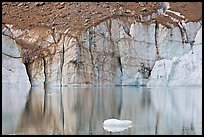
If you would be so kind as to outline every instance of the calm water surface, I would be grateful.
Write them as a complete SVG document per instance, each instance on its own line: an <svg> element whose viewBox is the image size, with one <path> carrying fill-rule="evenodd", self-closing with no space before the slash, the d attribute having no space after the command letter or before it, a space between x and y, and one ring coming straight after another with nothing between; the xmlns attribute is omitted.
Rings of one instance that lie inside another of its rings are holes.
<svg viewBox="0 0 204 137"><path fill-rule="evenodd" d="M177 135L186 134L202 134L202 87L191 86L179 87L158 87L154 88L140 87L136 87L132 86L128 87L96 87L92 86L86 87L46 87L46 89L42 87L34 87L27 90L22 86L17 86L3 85L2 94L2 134L75 134L92 134L90 135L98 134L113 135L117 134L122 135L163 134L179 134ZM113 118L123 120L132 120L132 127L119 132L111 132L104 130L103 125L104 120Z"/></svg>

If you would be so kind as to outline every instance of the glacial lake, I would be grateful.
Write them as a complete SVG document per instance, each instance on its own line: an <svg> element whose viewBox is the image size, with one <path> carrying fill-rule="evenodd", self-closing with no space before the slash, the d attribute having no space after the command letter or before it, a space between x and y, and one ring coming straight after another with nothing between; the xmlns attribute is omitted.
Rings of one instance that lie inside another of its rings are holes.
<svg viewBox="0 0 204 137"><path fill-rule="evenodd" d="M50 134L79 135L151 135L160 134L175 135L202 134L202 86L188 86L166 87L154 87L150 88L146 87L124 86L102 86L104 87L90 86L54 87L33 87L27 90L22 86L3 85L2 90L2 134ZM104 128L102 123L108 119L128 120L132 121L132 126L120 131L114 132L109 131Z"/></svg>

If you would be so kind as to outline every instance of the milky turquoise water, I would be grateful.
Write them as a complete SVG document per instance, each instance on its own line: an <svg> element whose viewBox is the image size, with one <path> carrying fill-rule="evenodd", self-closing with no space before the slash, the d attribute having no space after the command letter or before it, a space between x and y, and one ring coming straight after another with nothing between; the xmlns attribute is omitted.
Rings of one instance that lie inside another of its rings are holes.
<svg viewBox="0 0 204 137"><path fill-rule="evenodd" d="M127 86L123 87L119 86L115 87L108 86L96 87L97 86L59 87L34 87L29 90L19 85L17 86L3 85L2 94L2 134L75 134L92 134L90 135L98 134L113 135L117 134L121 135L166 134L172 135L173 134L202 134L202 86L155 87L150 88L144 87ZM118 132L111 132L104 130L103 125L104 120L113 118L123 120L128 120L132 121L132 127L130 127Z"/></svg>

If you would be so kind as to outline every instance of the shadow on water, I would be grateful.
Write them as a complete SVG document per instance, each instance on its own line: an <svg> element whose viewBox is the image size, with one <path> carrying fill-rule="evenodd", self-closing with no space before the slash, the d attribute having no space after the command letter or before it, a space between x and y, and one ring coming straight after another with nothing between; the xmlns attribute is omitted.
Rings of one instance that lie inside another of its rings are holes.
<svg viewBox="0 0 204 137"><path fill-rule="evenodd" d="M138 135L147 134L202 134L202 87L174 87L170 88L164 87L157 88L137 87L119 87L121 86L113 87L93 87L89 86L85 87L51 87L47 86L45 90L44 87L32 87L29 92L27 97L20 100L25 100L21 108L15 108L15 103L10 103L10 109L14 109L11 112L6 109L9 99L18 101L20 99L11 97L17 95L13 92L6 96L10 96L7 100L2 98L3 102L2 128L4 127L2 134L75 134L73 135L80 134L117 134L121 135L132 134ZM125 120L131 120L133 124L132 127L119 132L112 133L103 129L103 124L104 120L112 118ZM18 117L15 123L10 123L12 129L5 125L10 118L14 117ZM3 92L7 92L5 88Z"/></svg>

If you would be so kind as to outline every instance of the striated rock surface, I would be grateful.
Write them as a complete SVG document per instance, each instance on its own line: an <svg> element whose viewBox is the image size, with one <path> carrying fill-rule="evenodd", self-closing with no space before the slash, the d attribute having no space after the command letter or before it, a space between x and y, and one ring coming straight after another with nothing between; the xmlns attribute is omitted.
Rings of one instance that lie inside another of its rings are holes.
<svg viewBox="0 0 204 137"><path fill-rule="evenodd" d="M92 24L88 23L88 27L78 28L64 25L60 30L57 26L41 25L33 25L33 27L21 28L16 22L12 25L4 24L6 28L10 31L12 37L19 46L20 52L23 62L26 66L26 70L32 85L43 85L45 84L54 86L59 85L65 86L71 84L87 84L128 85L201 85L202 45L201 35L202 23L200 14L197 14L196 19L183 12L178 12L174 11L175 5L170 3L170 8L164 13L160 13L161 11L155 2L153 7L148 14L139 14L133 15L131 10L123 11L124 5L118 8L122 10L120 14L117 12L100 20L88 18L84 22L97 22ZM48 3L34 5L31 11L36 7L52 8ZM3 7L7 12L9 3L4 3ZM9 23L6 18L8 13L6 12L4 17L4 21ZM76 3L69 3L70 8ZM169 19L162 22L162 17ZM30 2L24 4L29 8ZM110 10L114 4L110 3ZM146 6L140 3L140 7ZM10 8L17 6L13 4ZM151 8L146 5L147 10ZM59 4L64 8L64 5ZM6 77L10 79L12 77ZM75 33L73 29L75 28Z"/></svg>

